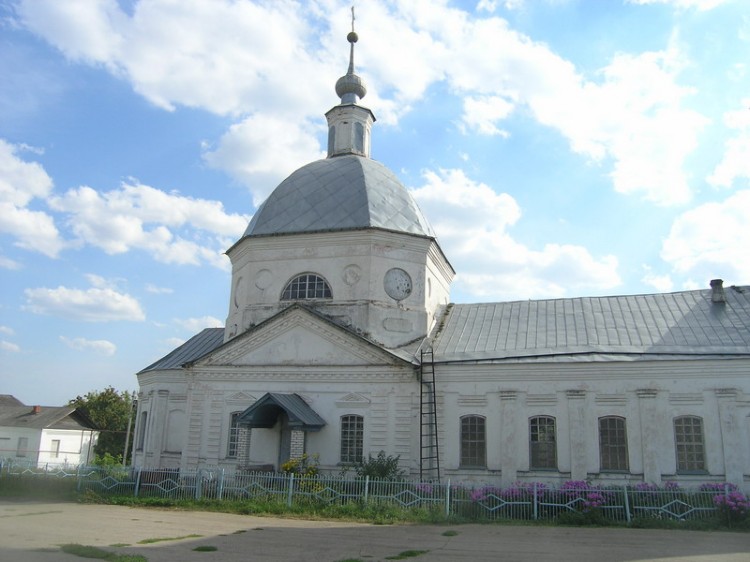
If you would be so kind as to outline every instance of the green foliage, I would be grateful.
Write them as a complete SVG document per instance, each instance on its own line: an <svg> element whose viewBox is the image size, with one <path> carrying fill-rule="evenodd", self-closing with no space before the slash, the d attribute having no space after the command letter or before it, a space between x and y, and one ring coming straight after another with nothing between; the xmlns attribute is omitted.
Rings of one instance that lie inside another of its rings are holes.
<svg viewBox="0 0 750 562"><path fill-rule="evenodd" d="M381 450L376 457L369 455L367 459L363 459L353 467L358 477L363 478L368 476L372 479L387 480L402 480L406 472L399 468L399 462L400 456L386 455L385 451Z"/></svg>
<svg viewBox="0 0 750 562"><path fill-rule="evenodd" d="M291 459L281 465L281 471L285 473L292 473L306 477L315 477L319 472L319 455L317 454L309 455L305 453L300 457Z"/></svg>
<svg viewBox="0 0 750 562"><path fill-rule="evenodd" d="M113 467L122 465L122 454L114 456L108 452L106 452L102 455L97 455L92 464L96 466L105 467Z"/></svg>
<svg viewBox="0 0 750 562"><path fill-rule="evenodd" d="M202 552L208 552L217 551L219 547L208 545L201 545L203 546L198 546L194 548L193 547L193 551Z"/></svg>
<svg viewBox="0 0 750 562"><path fill-rule="evenodd" d="M84 558L106 560L112 562L147 562L147 558L140 555L123 555L109 552L96 547L77 544L64 544L60 547L62 552Z"/></svg>
<svg viewBox="0 0 750 562"><path fill-rule="evenodd" d="M76 480L70 479L46 478L42 476L10 475L3 475L0 479L0 498L16 498L43 500L54 500L73 501L76 497Z"/></svg>
<svg viewBox="0 0 750 562"><path fill-rule="evenodd" d="M100 431L99 439L94 451L98 458L107 459L101 462L109 462L113 459L122 458L125 446L128 423L132 410L132 398L129 392L119 392L110 386L101 391L93 391L69 401L70 405L78 408L87 415ZM133 429L131 426L131 439Z"/></svg>
<svg viewBox="0 0 750 562"><path fill-rule="evenodd" d="M414 557L419 556L428 552L430 552L426 550L407 550L402 552L395 556L391 556L384 558L387 560L401 560Z"/></svg>

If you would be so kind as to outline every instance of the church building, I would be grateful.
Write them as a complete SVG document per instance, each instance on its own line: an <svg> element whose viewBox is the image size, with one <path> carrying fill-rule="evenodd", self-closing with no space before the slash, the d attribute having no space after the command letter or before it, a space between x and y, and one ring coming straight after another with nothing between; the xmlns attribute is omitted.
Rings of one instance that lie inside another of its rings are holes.
<svg viewBox="0 0 750 562"><path fill-rule="evenodd" d="M328 157L305 165L281 182L256 212L242 237L226 251L232 265L231 294L225 328L208 328L137 374L139 390L133 457L134 466L183 470L217 466L230 470L278 470L283 463L302 454L317 455L322 470L333 472L381 451L399 458L401 468L414 478L507 484L517 481L589 480L601 484L676 481L688 485L711 481L750 485L750 286L725 287L717 278L704 290L660 294L468 304L450 303L450 287L455 273L432 228L405 187L389 169L369 157L374 114L360 103L367 89L353 67L356 33L350 32L350 69L335 85L341 102L328 111Z"/></svg>

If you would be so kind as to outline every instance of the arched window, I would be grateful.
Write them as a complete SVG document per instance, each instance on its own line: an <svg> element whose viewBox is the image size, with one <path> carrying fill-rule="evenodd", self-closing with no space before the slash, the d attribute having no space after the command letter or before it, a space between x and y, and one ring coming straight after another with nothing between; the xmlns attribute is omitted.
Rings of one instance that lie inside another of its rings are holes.
<svg viewBox="0 0 750 562"><path fill-rule="evenodd" d="M341 463L356 463L361 461L363 457L364 419L362 415L345 415L341 417L341 437L340 441L341 449Z"/></svg>
<svg viewBox="0 0 750 562"><path fill-rule="evenodd" d="M698 473L705 472L706 468L702 418L695 416L682 416L674 419L674 426L677 468L678 473Z"/></svg>
<svg viewBox="0 0 750 562"><path fill-rule="evenodd" d="M486 467L486 442L485 417L474 415L461 416L460 463L460 467Z"/></svg>
<svg viewBox="0 0 750 562"><path fill-rule="evenodd" d="M537 469L557 469L556 448L556 426L554 417L545 416L531 417L529 421L530 439L530 467L532 470Z"/></svg>
<svg viewBox="0 0 750 562"><path fill-rule="evenodd" d="M602 471L625 471L629 470L626 425L625 418L612 416L599 418L600 467Z"/></svg>
<svg viewBox="0 0 750 562"><path fill-rule="evenodd" d="M329 299L332 299L332 293L329 285L327 281L319 275L312 273L308 273L295 276L286 286L281 296L281 300Z"/></svg>

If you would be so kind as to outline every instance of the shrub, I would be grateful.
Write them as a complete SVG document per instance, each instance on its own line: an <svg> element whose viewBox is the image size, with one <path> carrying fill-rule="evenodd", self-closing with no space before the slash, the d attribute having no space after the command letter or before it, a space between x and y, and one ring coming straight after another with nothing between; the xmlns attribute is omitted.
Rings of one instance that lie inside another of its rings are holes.
<svg viewBox="0 0 750 562"><path fill-rule="evenodd" d="M399 468L399 464L400 456L387 455L382 449L374 459L370 454L367 459L363 459L358 463L353 466L357 476L361 478L368 477L372 479L389 480L402 480L406 471Z"/></svg>

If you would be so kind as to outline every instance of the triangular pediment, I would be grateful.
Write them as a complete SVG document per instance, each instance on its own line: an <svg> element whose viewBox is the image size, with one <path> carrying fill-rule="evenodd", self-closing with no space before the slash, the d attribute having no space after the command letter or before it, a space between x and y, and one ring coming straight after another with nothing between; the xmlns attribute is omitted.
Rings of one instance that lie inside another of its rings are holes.
<svg viewBox="0 0 750 562"><path fill-rule="evenodd" d="M196 362L196 366L311 366L350 366L405 365L405 361L346 329L302 307L293 306L225 344Z"/></svg>

